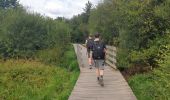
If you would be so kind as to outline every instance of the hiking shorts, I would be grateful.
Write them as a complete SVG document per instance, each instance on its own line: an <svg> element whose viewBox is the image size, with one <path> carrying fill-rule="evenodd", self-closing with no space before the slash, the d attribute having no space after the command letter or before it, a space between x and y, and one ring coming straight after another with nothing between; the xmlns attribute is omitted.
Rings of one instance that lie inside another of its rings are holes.
<svg viewBox="0 0 170 100"><path fill-rule="evenodd" d="M105 64L104 60L94 60L95 67L101 69L99 70L104 70L104 64L105 66L104 62Z"/></svg>

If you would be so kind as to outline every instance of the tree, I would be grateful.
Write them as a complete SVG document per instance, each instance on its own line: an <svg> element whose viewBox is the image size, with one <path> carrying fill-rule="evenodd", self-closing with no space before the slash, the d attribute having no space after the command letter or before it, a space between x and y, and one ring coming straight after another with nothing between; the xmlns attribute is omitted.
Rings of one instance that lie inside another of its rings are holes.
<svg viewBox="0 0 170 100"><path fill-rule="evenodd" d="M88 24L89 19L91 10L92 8L92 4L89 0L86 4L86 7L84 9L84 13L82 14L83 18L83 23Z"/></svg>
<svg viewBox="0 0 170 100"><path fill-rule="evenodd" d="M84 11L83 13L73 17L70 21L70 25L72 29L71 34L71 38L72 42L84 42L86 37L88 36L89 32L88 25L90 14L92 7L92 3L88 1L86 4L86 8L85 6Z"/></svg>
<svg viewBox="0 0 170 100"><path fill-rule="evenodd" d="M3 20L0 20L0 57L4 58L8 57L13 58L17 57L22 58L26 58L31 57L35 55L36 51L42 50L54 47L57 45L57 47L61 47L66 48L66 46L70 41L68 34L70 32L70 28L68 24L63 18L63 20L59 19L55 20L41 16L40 14L34 13L29 13L21 7L16 8L18 9L4 9L6 10L2 9L5 14L6 15L0 13L0 18L3 18ZM4 16L6 17L1 17Z"/></svg>
<svg viewBox="0 0 170 100"><path fill-rule="evenodd" d="M0 8L6 9L9 8L15 8L18 4L17 0L0 0Z"/></svg>

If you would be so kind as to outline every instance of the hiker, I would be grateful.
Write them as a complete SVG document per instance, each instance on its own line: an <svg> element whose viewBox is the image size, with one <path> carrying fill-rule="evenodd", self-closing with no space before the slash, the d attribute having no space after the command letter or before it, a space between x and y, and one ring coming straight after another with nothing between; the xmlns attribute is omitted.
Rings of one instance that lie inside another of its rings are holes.
<svg viewBox="0 0 170 100"><path fill-rule="evenodd" d="M104 68L105 57L106 47L104 43L100 40L100 35L101 34L97 33L96 32L93 46L93 50L92 57L93 58L96 69L97 80L102 83L100 84L103 86L104 85L103 82Z"/></svg>
<svg viewBox="0 0 170 100"><path fill-rule="evenodd" d="M87 50L88 58L89 69L92 69L92 53L93 43L94 41L92 35L89 35L88 39L86 41L86 46Z"/></svg>

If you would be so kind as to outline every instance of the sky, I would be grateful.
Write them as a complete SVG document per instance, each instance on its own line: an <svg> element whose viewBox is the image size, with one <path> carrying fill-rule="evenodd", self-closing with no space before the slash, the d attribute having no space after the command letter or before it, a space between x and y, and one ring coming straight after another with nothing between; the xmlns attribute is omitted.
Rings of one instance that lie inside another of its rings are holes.
<svg viewBox="0 0 170 100"><path fill-rule="evenodd" d="M40 13L40 14L56 19L54 18L61 17L70 18L74 16L72 15L77 15L83 12L83 8L85 8L85 4L89 1L87 0L19 0L19 3L23 5L28 11ZM97 5L100 0L89 0L93 5L93 6Z"/></svg>

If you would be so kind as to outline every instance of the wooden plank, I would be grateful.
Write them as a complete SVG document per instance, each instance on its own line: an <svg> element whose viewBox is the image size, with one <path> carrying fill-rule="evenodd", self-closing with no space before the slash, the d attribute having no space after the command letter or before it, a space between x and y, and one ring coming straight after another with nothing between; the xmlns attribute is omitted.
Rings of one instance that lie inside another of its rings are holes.
<svg viewBox="0 0 170 100"><path fill-rule="evenodd" d="M116 53L116 48L112 46L107 46L106 55L106 63L113 68L116 69L115 62L116 64L116 58L115 60L116 55L115 51Z"/></svg>
<svg viewBox="0 0 170 100"><path fill-rule="evenodd" d="M115 65L112 63L106 60L106 63L110 66L115 69L117 69Z"/></svg>
<svg viewBox="0 0 170 100"><path fill-rule="evenodd" d="M106 56L106 60L112 63L116 63L116 59L107 55Z"/></svg>
<svg viewBox="0 0 170 100"><path fill-rule="evenodd" d="M106 56L106 61L110 61L108 62L115 64L116 62L117 61L113 58L109 56Z"/></svg>

